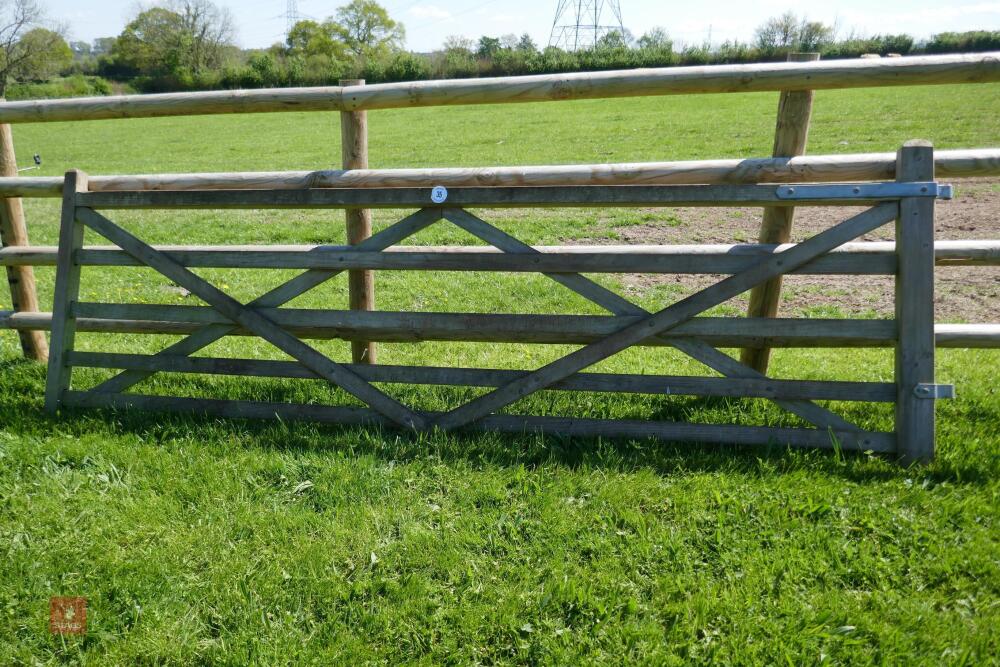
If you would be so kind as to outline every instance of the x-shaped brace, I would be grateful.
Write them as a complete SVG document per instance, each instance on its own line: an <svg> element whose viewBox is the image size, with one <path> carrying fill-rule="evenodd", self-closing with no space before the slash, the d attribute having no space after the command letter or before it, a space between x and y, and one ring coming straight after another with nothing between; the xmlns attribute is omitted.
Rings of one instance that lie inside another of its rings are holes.
<svg viewBox="0 0 1000 667"><path fill-rule="evenodd" d="M773 255L746 269L619 330L603 339L587 345L565 356L438 417L433 424L444 429L458 428L482 418L530 394L543 389L646 339L663 333L765 281L798 268L819 256L836 248L895 219L899 205L890 201L865 211L785 251ZM476 229L484 234L481 238L491 243L501 242L513 251L525 252L531 249L464 211L450 210L445 213L446 218L470 230ZM585 296L612 293L577 274L547 274L554 279L571 288ZM795 403L810 405L804 412L828 421L831 416L855 432L857 428L815 405L804 402L792 402L790 409L812 421L799 412L804 406ZM697 346L677 347L685 351L702 352ZM638 307L622 299L632 311ZM719 366L734 368L730 363L724 363ZM515 250L511 241L519 245Z"/></svg>
<svg viewBox="0 0 1000 667"><path fill-rule="evenodd" d="M875 207L783 253L767 259L652 315L647 311L580 274L549 273L545 275L613 313L648 316L642 320L439 417L434 424L443 428L458 428L552 384L649 337L656 336L763 281L792 270L837 247L892 220L896 214L895 202ZM161 351L159 355L189 356L242 326L267 339L321 377L339 385L397 423L414 429L428 426L423 417L377 390L345 367L335 363L256 312L256 308L279 307L342 272L338 270L310 270L243 306L165 255L137 239L90 209L80 209L77 213L84 222L140 260L196 294L237 324L208 326ZM462 209L423 209L354 247L358 251L384 250L444 217L465 230L505 252L538 252ZM675 348L729 377L766 377L700 340L668 340ZM778 404L819 427L842 432L858 432L858 427L810 401L778 400ZM115 393L123 391L152 374L144 371L126 371L94 388L99 392Z"/></svg>
<svg viewBox="0 0 1000 667"><path fill-rule="evenodd" d="M366 252L385 250L440 220L442 215L438 209L421 209L353 247L353 251ZM340 274L343 270L314 269L302 273L247 304L251 308L278 308ZM220 339L234 332L238 327L226 324L217 324L204 327L159 352L156 356L189 356L194 354ZM124 371L94 388L94 392L121 393L155 373L145 371Z"/></svg>
<svg viewBox="0 0 1000 667"><path fill-rule="evenodd" d="M545 275L583 297L616 315L649 315L649 312L579 273L546 273ZM765 375L700 340L668 339L665 342L710 368L725 376L735 378L766 379ZM449 209L444 212L444 217L471 234L505 252L512 253L535 253L540 252L463 209ZM861 431L858 427L832 412L808 400L790 400L774 399L776 404L819 428L837 431Z"/></svg>
<svg viewBox="0 0 1000 667"><path fill-rule="evenodd" d="M123 249L137 260L161 273L200 298L232 322L256 334L295 359L322 378L339 386L394 422L406 428L425 429L427 425L425 418L382 392L344 366L333 361L282 328L256 310L264 304L248 305L242 304L172 259L166 254L157 250L91 209L77 208L77 219ZM429 224L440 217L432 214L420 217L414 226L422 222ZM332 275L326 277L317 275L309 279L310 282L330 277L337 272L324 272ZM227 325L219 337L234 328ZM187 339L198 336L198 332ZM204 334L202 340L210 337Z"/></svg>

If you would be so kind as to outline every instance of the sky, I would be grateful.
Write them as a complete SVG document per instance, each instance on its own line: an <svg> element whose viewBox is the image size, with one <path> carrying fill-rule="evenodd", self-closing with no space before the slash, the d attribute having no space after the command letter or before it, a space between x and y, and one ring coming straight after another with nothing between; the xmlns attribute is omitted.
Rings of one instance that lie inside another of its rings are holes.
<svg viewBox="0 0 1000 667"><path fill-rule="evenodd" d="M697 2L670 2L666 0L620 0L624 26L638 37L652 27L663 27L675 42L700 44L708 40L715 44L734 39L749 41L756 26L766 19L790 10L796 14L837 26L841 34L853 31L863 35L904 32L922 38L938 32L983 29L1000 31L1000 0L955 0L947 4L936 0L847 0L831 2L800 2L785 0L701 0ZM558 0L382 0L381 4L406 27L408 49L425 52L438 48L448 36L459 35L476 39L481 35L530 34L538 45L547 46ZM77 0L41 0L50 19L67 26L70 39L90 41L98 37L117 35L137 9L136 0L101 0L99 12L92 8L94 4ZM288 0L214 0L231 9L237 24L237 42L244 47L265 47L283 39ZM347 0L297 0L299 14L322 20Z"/></svg>

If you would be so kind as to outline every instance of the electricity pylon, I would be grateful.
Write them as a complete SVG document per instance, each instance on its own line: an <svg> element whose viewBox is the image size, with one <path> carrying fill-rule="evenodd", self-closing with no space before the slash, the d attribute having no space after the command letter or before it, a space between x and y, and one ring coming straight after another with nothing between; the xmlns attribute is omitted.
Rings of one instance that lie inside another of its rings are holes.
<svg viewBox="0 0 1000 667"><path fill-rule="evenodd" d="M622 20L619 0L559 0L548 46L554 46L569 51L596 47L601 39L610 32L617 32L624 38L625 32Z"/></svg>

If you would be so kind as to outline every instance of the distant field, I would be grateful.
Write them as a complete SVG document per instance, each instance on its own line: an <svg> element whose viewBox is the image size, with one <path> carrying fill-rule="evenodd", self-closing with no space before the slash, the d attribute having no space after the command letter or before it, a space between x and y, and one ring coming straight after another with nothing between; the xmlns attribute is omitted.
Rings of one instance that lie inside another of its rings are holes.
<svg viewBox="0 0 1000 667"><path fill-rule="evenodd" d="M45 368L18 360L16 335L4 331L0 343L0 664L72 661L87 663L519 663L773 664L782 663L995 664L1000 651L1000 398L996 386L1000 352L952 350L939 354L938 379L955 383L960 399L939 405L939 460L928 468L905 470L871 457L718 446L463 435L416 436L306 424L234 422L194 417L98 413L49 418L41 410ZM463 166L757 157L770 154L777 94L751 94L370 112L371 162L374 167ZM14 126L21 162L40 152L46 176L79 167L93 174L333 168L339 165L339 127L336 113L154 119ZM818 92L810 141L811 154L892 151L909 138L931 139L938 148L1000 147L1000 84ZM388 310L598 312L542 276L382 274L378 278L378 307ZM336 243L345 240L340 212L212 212L117 214L111 217L157 243ZM798 425L796 420L764 402L706 399L547 394L514 406L534 413ZM626 240L645 227L668 239L684 216L672 210L482 212L528 243ZM383 361L526 369L568 351L534 345L382 345ZM891 352L786 350L777 353L773 372L779 377L884 380L892 374ZM182 377L148 381L141 391L278 400L354 402L324 385ZM153 272L118 268L84 272L82 293L88 300L194 303ZM90 599L90 632L85 639L54 640L46 630L50 595L83 595ZM702 374L702 367L668 351L632 352L605 361L601 370ZM251 299L292 272L204 271L238 299ZM600 278L643 305L660 307L685 292L678 286ZM26 209L33 243L56 243L58 202L28 199ZM171 338L82 336L81 349L154 352ZM391 393L422 408L439 409L475 392L394 387ZM833 407L866 428L891 429L890 410L845 404ZM305 307L343 307L345 283L341 278L293 303ZM206 354L282 357L265 344L245 340L220 342ZM471 243L443 222L413 239L413 243ZM732 218L699 222L711 237L741 239ZM996 214L976 220L976 237L1000 238ZM42 302L50 304L53 271L39 269ZM348 356L345 343L317 345L340 360ZM379 212L378 226L397 220L403 212ZM996 185L976 184L977 191L995 197ZM83 385L104 376L81 372Z"/></svg>

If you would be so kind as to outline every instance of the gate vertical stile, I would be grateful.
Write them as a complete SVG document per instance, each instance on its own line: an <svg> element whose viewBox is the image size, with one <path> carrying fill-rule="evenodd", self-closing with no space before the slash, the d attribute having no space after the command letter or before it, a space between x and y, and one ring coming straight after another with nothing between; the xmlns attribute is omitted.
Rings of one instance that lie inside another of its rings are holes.
<svg viewBox="0 0 1000 667"><path fill-rule="evenodd" d="M62 201L56 282L53 303L51 341L46 384L45 407L50 412L55 412L61 403L63 394L70 386L72 371L68 357L74 346L76 323L72 305L78 300L81 270L77 253L83 246L84 226L77 218L77 193L88 191L88 174L78 170L70 170L65 176Z"/></svg>
<svg viewBox="0 0 1000 667"><path fill-rule="evenodd" d="M895 370L897 389L895 416L898 452L903 463L927 462L933 459L935 447L935 396L927 390L933 385L935 376L934 300L934 214L935 202L933 198L917 197L900 199L895 233L898 268L895 283L895 313L898 330L898 338L895 350ZM931 144L923 141L908 141L897 153L896 180L900 182L934 180L934 152Z"/></svg>

